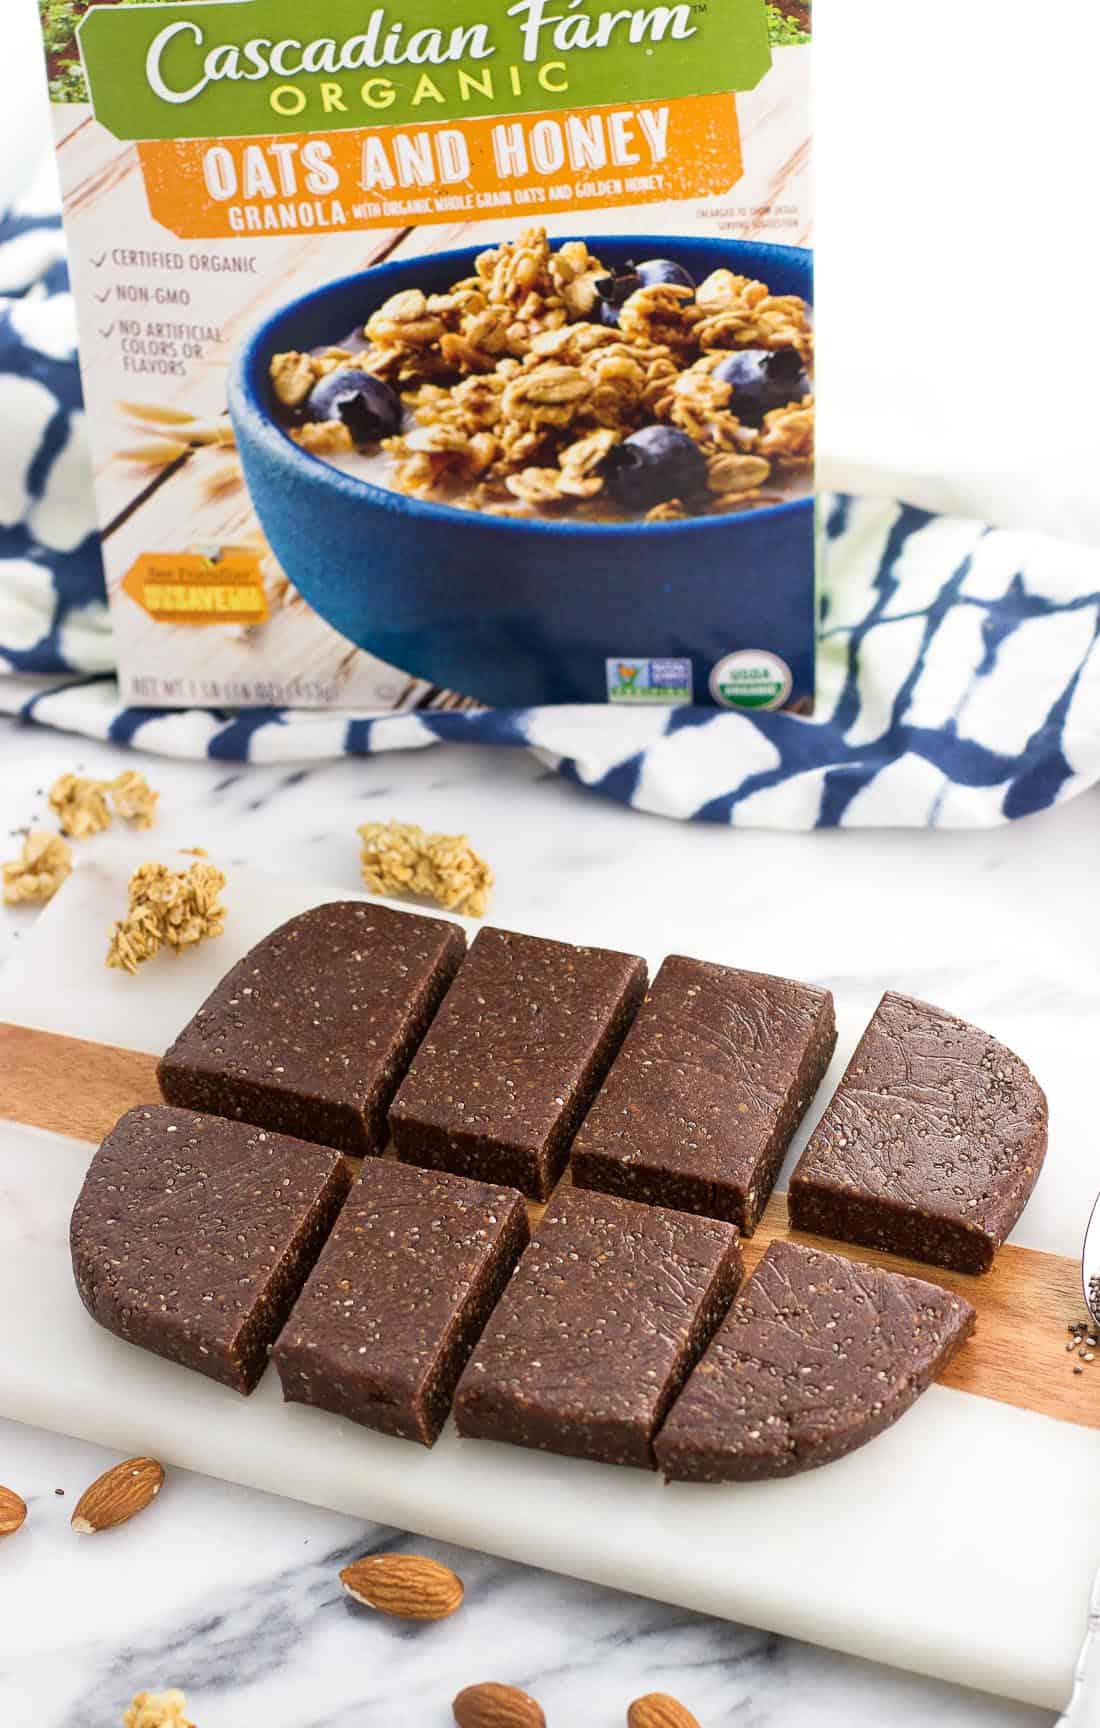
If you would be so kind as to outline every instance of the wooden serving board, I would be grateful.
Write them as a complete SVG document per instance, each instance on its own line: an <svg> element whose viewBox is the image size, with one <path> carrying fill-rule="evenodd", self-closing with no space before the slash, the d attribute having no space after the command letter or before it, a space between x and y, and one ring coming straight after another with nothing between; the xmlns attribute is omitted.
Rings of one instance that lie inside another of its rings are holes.
<svg viewBox="0 0 1100 1728"><path fill-rule="evenodd" d="M943 1385L1062 1420L1100 1429L1100 1400L1091 1376L1050 1372L1056 1347L1068 1341L1066 1316L1079 1317L1082 1311L1079 1262L1015 1245L1002 1249L990 1274L978 1278L789 1230L785 1192L774 1194L754 1236L744 1243L746 1274L752 1271L770 1241L785 1238L817 1243L828 1250L933 1281L963 1294L976 1308L979 1321L973 1338L951 1361L940 1378ZM160 1102L154 1056L0 1022L0 1118L82 1141L97 1143L124 1112L135 1105ZM545 1208L531 1203L527 1209L535 1225Z"/></svg>
<svg viewBox="0 0 1100 1728"><path fill-rule="evenodd" d="M1019 1245L1006 1247L989 1277L952 1279L931 1268L908 1268L964 1290L979 1311L978 1329L945 1374L893 1428L845 1459L785 1481L706 1487L485 1442L459 1441L450 1425L431 1452L307 1407L283 1405L277 1376L269 1372L249 1399L116 1339L89 1319L74 1290L68 1243L69 1219L95 1143L127 1105L156 1099L155 1060L230 965L284 918L349 891L233 866L225 936L178 959L166 955L133 980L103 967L104 935L124 898L128 872L150 852L147 836L88 846L64 891L27 930L0 983L0 1414L232 1481L1046 1706L1065 1703L1100 1554L1100 1368L1073 1375L1066 1326L1083 1315L1071 1250L1097 1183L1090 1150L1091 1094L1060 1022L1041 1012L1058 959L1058 901L1018 932L1007 967L1002 913L987 916L988 884L979 872L955 882L959 929L937 937L953 958L948 988L924 987L922 931L891 924L892 952L875 961L883 976L852 977L849 961L847 873L830 879L831 919L818 919L812 900L781 881L787 857L778 847L759 933L748 877L720 923L690 899L662 907L659 952L680 951L800 976L812 950L814 978L835 988L841 1044L811 1120L830 1092L882 987L897 983L961 1009L1029 1057L1051 1090L1053 1145ZM637 908L579 898L555 916L540 915L533 932L637 950ZM747 1247L750 1266L786 1222L780 1197ZM505 883L496 912L500 922L531 930L534 901L509 900ZM1073 1041L1094 1044L1098 1021L1075 1001Z"/></svg>

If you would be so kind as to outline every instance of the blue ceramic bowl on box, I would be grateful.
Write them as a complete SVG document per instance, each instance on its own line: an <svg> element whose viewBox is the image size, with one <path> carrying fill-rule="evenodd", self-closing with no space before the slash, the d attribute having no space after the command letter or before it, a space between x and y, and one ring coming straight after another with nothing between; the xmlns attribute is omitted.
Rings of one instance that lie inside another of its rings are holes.
<svg viewBox="0 0 1100 1728"><path fill-rule="evenodd" d="M331 283L287 305L261 324L236 356L228 400L247 482L262 528L288 577L316 612L352 642L421 679L497 706L606 701L608 659L683 658L693 662L695 702L709 702L708 680L714 664L734 649L767 649L787 660L793 679L792 702L811 696L813 683L813 499L806 497L740 514L657 524L516 520L414 499L367 483L300 449L276 420L268 370L274 354L332 344L392 294L411 286L437 293L472 272L480 247L403 260ZM673 256L698 279L721 267L762 279L775 291L812 299L812 255L797 248L664 236L597 237L592 244L608 266L651 256Z"/></svg>

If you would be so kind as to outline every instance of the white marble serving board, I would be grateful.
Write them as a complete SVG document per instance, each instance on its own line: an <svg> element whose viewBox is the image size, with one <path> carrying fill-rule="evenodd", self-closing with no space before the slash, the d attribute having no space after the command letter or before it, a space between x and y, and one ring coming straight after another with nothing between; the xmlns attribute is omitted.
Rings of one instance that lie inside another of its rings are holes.
<svg viewBox="0 0 1100 1728"><path fill-rule="evenodd" d="M747 1622L1051 1708L1064 1704L1100 1549L1100 1434L935 1386L896 1428L847 1460L787 1482L726 1488L665 1486L646 1475L445 1437L432 1452L373 1435L318 1411L282 1406L272 1373L250 1401L121 1343L92 1324L75 1295L68 1264L67 1221L91 1149L38 1131L8 1126L0 1131L0 1414L439 1538ZM1077 964L1078 987L1066 986L1064 906L1035 901L1007 939L1004 898L991 916L988 878L960 871L944 904L943 944L950 949L957 987L943 1004L980 1019L1029 1058L1051 1090L1053 1133L1049 1165L1018 1239L1063 1253L1072 1251L1094 1176L1087 1066L1100 1040L1100 1001L1084 989L1090 966ZM147 841L104 842L25 938L0 982L0 1018L141 1050L160 1051L229 964L282 918L330 896L321 886L234 869L226 937L181 960L166 956L135 982L102 969L103 933L123 897L127 869L149 850ZM760 965L769 937L773 968L814 976L837 990L841 1037L834 1079L884 984L918 989L922 934L890 927L891 972L846 975L838 932L784 895L764 931L722 920L709 945L709 957ZM701 953L696 913L670 904L634 942L653 964L674 947ZM1065 1370L1061 1341L1052 1336L1052 1373Z"/></svg>

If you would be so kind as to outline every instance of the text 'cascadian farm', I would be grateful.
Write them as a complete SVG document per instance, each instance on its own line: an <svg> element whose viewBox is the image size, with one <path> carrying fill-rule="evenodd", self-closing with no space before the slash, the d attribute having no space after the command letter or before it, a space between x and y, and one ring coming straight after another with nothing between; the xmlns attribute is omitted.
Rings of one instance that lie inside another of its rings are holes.
<svg viewBox="0 0 1100 1728"><path fill-rule="evenodd" d="M170 23L152 40L146 60L146 78L153 93L166 103L182 105L196 100L212 83L294 79L306 76L330 77L406 66L441 67L485 63L500 51L487 24L410 30L380 7L370 13L363 31L344 40L324 36L310 41L256 37L242 43L209 44L203 27L192 19ZM534 68L543 55L576 53L624 43L639 46L691 39L696 33L691 4L659 5L634 9L582 10L588 0L569 0L564 11L550 11L553 0L518 0L505 15L516 21L519 61ZM486 94L484 74L480 85L470 76L471 86Z"/></svg>

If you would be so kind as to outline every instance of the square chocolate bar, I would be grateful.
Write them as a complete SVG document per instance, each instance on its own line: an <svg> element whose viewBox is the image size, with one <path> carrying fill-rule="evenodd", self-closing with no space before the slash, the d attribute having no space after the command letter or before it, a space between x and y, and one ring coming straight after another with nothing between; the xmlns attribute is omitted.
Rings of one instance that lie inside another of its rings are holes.
<svg viewBox="0 0 1100 1728"><path fill-rule="evenodd" d="M452 1171L516 1187L531 1198L546 1200L564 1169L574 1135L624 1037L645 993L646 966L637 956L521 935L489 927L479 933L390 1110L390 1122L399 1157L409 1163Z"/></svg>

